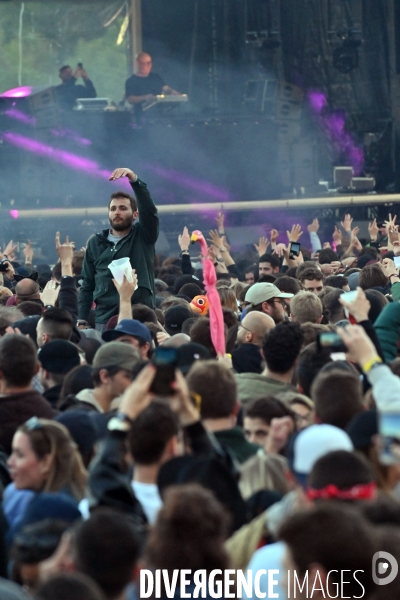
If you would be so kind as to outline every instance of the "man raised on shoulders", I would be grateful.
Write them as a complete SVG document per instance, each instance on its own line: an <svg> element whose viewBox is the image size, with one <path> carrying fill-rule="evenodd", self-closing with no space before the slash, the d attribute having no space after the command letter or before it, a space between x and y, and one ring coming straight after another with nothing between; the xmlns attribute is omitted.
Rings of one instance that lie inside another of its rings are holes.
<svg viewBox="0 0 400 600"><path fill-rule="evenodd" d="M139 179L133 171L127 168L115 169L108 180L114 181L122 177L127 177L136 197L122 191L113 192L108 206L110 227L91 237L88 243L82 270L82 283L79 296L79 319L87 320L93 301L96 303L96 329L103 331L108 320L119 312L119 296L108 266L113 260L129 257L138 279L138 288L134 293L132 302L145 304L151 308L155 308L154 269L155 244L158 237L158 229L159 223L157 210L145 183Z"/></svg>

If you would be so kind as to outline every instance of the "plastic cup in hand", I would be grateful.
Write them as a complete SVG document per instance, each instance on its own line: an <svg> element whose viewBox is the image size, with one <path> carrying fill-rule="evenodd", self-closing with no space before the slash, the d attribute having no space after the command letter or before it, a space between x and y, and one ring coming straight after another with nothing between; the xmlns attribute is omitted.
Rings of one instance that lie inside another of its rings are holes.
<svg viewBox="0 0 400 600"><path fill-rule="evenodd" d="M123 276L125 275L128 281L131 282L133 281L132 274L132 269L130 259L126 257L127 258L123 258L116 260L112 261L108 266L114 278L118 284L122 284L123 280Z"/></svg>

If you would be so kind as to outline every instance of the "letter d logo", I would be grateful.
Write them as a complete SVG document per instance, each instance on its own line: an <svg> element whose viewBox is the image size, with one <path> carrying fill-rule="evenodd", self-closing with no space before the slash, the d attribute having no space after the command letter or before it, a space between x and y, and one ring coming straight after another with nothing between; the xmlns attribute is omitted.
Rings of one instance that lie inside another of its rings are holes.
<svg viewBox="0 0 400 600"><path fill-rule="evenodd" d="M389 553L384 551L380 551L374 554L372 562L372 574L374 583L381 586L389 584L394 581L398 573L398 564L395 558ZM380 577L386 573L390 573L385 577ZM390 564L390 570L388 569Z"/></svg>

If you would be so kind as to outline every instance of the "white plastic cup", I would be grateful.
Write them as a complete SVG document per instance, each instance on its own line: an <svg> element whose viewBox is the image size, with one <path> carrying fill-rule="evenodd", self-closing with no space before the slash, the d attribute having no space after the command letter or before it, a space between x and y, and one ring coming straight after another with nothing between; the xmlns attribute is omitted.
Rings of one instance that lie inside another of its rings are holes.
<svg viewBox="0 0 400 600"><path fill-rule="evenodd" d="M132 269L130 260L127 256L126 258L122 258L117 260L112 261L108 266L114 278L118 284L122 284L123 280L123 276L125 275L128 281L131 282L133 281L132 274Z"/></svg>

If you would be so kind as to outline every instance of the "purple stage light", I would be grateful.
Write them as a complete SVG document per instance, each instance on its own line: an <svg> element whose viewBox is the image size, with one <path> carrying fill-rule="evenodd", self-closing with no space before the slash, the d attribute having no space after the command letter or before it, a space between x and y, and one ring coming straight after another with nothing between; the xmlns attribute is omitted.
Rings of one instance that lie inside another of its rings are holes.
<svg viewBox="0 0 400 600"><path fill-rule="evenodd" d="M36 118L21 111L15 108L11 108L11 109L5 111L5 114L10 117L23 123L30 125L35 125L36 123Z"/></svg>
<svg viewBox="0 0 400 600"><path fill-rule="evenodd" d="M331 113L323 109L327 107L327 99L324 93L315 91L308 92L308 99L311 107L316 115L317 119L326 132L332 143L336 146L337 150L345 156L349 165L353 167L355 177L362 173L364 164L364 151L362 147L357 145L353 139L351 134L345 130L346 119L344 113L339 111Z"/></svg>
<svg viewBox="0 0 400 600"><path fill-rule="evenodd" d="M72 130L68 129L51 129L50 131L53 135L57 137L61 137L69 139L79 144L84 146L88 146L92 144L92 141L86 138L81 137L80 135Z"/></svg>
<svg viewBox="0 0 400 600"><path fill-rule="evenodd" d="M22 149L37 155L42 156L59 163L71 169L84 172L89 176L97 178L108 179L112 171L103 169L95 161L49 145L34 139L22 135L18 133L7 132L2 135L2 139L11 144ZM129 182L125 178L117 180L118 185L130 189Z"/></svg>
<svg viewBox="0 0 400 600"><path fill-rule="evenodd" d="M325 94L321 92L315 91L310 91L308 94L308 99L312 108L316 113L320 113L327 104L327 99Z"/></svg>
<svg viewBox="0 0 400 600"><path fill-rule="evenodd" d="M2 94L0 94L1 97L12 98L20 98L30 96L32 93L33 87L31 86L22 86L20 87L14 88L7 91Z"/></svg>
<svg viewBox="0 0 400 600"><path fill-rule="evenodd" d="M186 175L177 171L168 170L157 165L146 165L147 168L163 178L183 186L197 191L209 196L211 196L221 201L229 201L229 192L214 185L209 182L197 179Z"/></svg>
<svg viewBox="0 0 400 600"><path fill-rule="evenodd" d="M12 218L17 219L18 219L19 215L19 211L14 209L12 210L10 210L10 214Z"/></svg>
<svg viewBox="0 0 400 600"><path fill-rule="evenodd" d="M15 146L19 147L35 154L46 157L76 170L81 170L97 176L99 168L98 164L94 161L74 154L51 146L42 142L27 137L17 133L3 133L3 138L8 142Z"/></svg>

